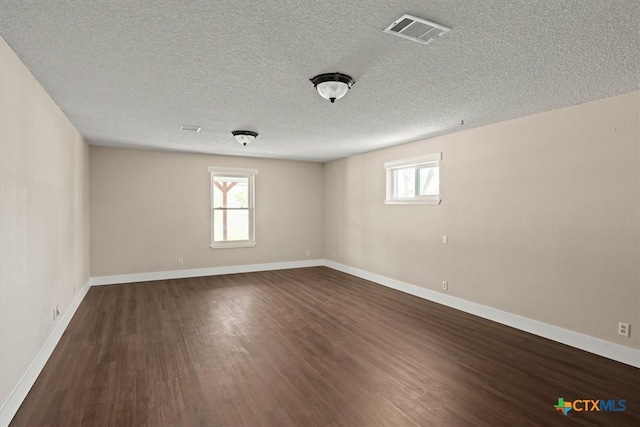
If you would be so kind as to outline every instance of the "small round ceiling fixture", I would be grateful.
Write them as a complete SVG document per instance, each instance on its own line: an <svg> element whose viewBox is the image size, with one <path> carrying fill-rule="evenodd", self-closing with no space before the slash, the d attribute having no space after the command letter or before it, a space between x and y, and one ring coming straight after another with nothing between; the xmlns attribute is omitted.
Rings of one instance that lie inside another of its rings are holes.
<svg viewBox="0 0 640 427"><path fill-rule="evenodd" d="M237 142L245 146L255 140L258 135L258 133L252 131L244 130L239 130L235 131L232 131L232 133Z"/></svg>
<svg viewBox="0 0 640 427"><path fill-rule="evenodd" d="M322 97L333 103L338 99L341 99L355 82L350 76L337 72L335 73L329 73L321 74L310 79L314 86Z"/></svg>

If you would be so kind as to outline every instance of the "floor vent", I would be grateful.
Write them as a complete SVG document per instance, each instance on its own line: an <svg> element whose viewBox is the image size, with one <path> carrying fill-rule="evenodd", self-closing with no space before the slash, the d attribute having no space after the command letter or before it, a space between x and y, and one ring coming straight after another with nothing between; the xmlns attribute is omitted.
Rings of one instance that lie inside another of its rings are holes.
<svg viewBox="0 0 640 427"><path fill-rule="evenodd" d="M433 22L405 14L389 26L383 32L421 43L427 45L442 35L450 31L449 28Z"/></svg>

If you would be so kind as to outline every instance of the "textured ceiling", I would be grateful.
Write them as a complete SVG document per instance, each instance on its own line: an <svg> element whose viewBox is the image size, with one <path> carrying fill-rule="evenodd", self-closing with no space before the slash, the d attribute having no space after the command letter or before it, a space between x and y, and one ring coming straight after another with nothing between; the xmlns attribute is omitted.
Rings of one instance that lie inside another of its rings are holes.
<svg viewBox="0 0 640 427"><path fill-rule="evenodd" d="M640 1L619 1L545 0L535 1L369 0L360 2L339 0L295 1L274 0L188 1L0 1L0 32L87 140L93 144L142 147L196 152L323 161L628 92L640 87ZM385 34L381 31L405 12L451 27L451 32L427 46ZM357 82L345 97L332 105L317 94L308 80L316 74L335 71L350 74ZM255 142L244 148L233 140L230 131L245 128L261 133ZM182 123L203 126L201 133L180 131Z"/></svg>

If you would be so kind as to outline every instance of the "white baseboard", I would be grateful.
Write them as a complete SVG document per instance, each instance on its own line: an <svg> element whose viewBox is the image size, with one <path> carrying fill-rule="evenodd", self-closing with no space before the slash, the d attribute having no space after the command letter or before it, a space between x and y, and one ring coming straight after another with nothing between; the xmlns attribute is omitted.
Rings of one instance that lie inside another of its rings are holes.
<svg viewBox="0 0 640 427"><path fill-rule="evenodd" d="M90 287L88 281L76 295L70 305L57 320L54 328L47 340L26 371L0 408L0 427L7 427L13 418L50 357L74 315L77 309L87 293Z"/></svg>
<svg viewBox="0 0 640 427"><path fill-rule="evenodd" d="M121 275L92 277L77 294L67 309L60 317L46 342L18 383L0 408L0 427L7 427L18 410L55 348L80 304L91 286L159 280L287 269L321 266L325 266L391 288L462 311L592 353L636 367L640 368L640 350L624 346L493 308L431 290L329 260L316 259L311 260L219 267Z"/></svg>
<svg viewBox="0 0 640 427"><path fill-rule="evenodd" d="M283 262L243 265L190 269L143 273L91 277L90 282L92 286L107 285L138 282L210 276L241 273L255 272L298 268L322 266L326 263L323 259L316 259L312 260L307 260Z"/></svg>
<svg viewBox="0 0 640 427"><path fill-rule="evenodd" d="M617 344L535 320L448 295L349 266L326 260L325 265L330 268L368 280L378 284L447 306L533 334L589 352L623 363L640 368L640 350Z"/></svg>

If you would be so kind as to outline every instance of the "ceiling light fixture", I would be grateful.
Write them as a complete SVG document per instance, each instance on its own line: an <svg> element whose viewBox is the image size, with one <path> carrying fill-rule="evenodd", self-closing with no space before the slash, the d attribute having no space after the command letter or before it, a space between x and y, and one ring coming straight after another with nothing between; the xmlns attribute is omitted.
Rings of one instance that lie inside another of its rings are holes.
<svg viewBox="0 0 640 427"><path fill-rule="evenodd" d="M321 74L310 79L314 86L322 97L333 103L338 99L341 99L355 82L350 76L337 72L335 73L329 73Z"/></svg>
<svg viewBox="0 0 640 427"><path fill-rule="evenodd" d="M255 140L258 135L258 133L252 131L244 130L239 130L235 131L232 131L232 133L237 142L245 146Z"/></svg>

